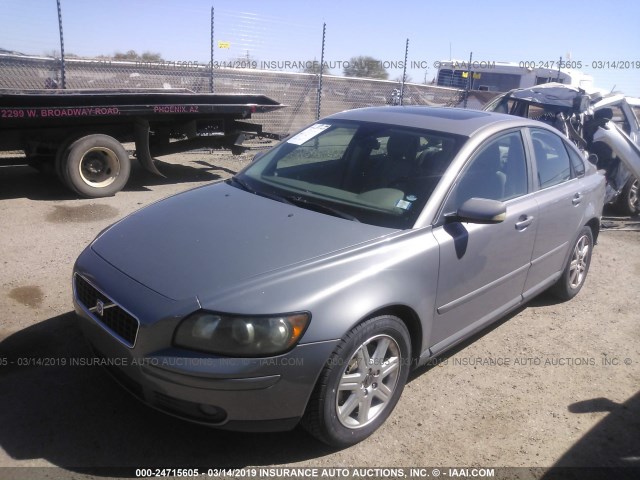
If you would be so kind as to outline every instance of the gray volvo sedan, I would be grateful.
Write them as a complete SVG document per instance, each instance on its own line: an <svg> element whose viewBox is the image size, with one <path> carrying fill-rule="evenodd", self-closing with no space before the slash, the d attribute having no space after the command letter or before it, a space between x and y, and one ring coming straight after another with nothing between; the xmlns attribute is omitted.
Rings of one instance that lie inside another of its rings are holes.
<svg viewBox="0 0 640 480"><path fill-rule="evenodd" d="M392 412L402 392L410 369L425 363L547 289L565 301L576 295L584 284L599 230L606 180L572 143L544 123L500 114L456 109L420 107L384 107L347 111L322 119L280 143L227 181L181 193L140 210L103 231L77 259L73 277L74 304L87 340L115 378L130 392L157 409L185 419L222 428L249 431L288 430L299 423L323 442L340 448L361 441L374 432Z"/></svg>

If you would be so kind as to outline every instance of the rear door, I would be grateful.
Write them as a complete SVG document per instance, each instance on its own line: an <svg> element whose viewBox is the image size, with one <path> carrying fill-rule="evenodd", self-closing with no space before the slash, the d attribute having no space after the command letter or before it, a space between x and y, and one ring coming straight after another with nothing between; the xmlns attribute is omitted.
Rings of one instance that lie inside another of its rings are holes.
<svg viewBox="0 0 640 480"><path fill-rule="evenodd" d="M561 136L553 131L540 128L530 128L527 142L533 155L534 178L539 214L539 219L531 266L524 289L525 299L537 294L551 282L560 276L567 258L569 248L583 222L586 193L580 188L584 186L578 177L585 172L575 172L569 154L569 149Z"/></svg>

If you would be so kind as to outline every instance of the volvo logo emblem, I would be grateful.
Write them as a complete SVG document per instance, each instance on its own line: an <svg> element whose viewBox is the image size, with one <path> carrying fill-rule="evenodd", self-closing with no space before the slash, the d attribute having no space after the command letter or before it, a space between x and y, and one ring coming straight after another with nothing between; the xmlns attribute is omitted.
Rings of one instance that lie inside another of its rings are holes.
<svg viewBox="0 0 640 480"><path fill-rule="evenodd" d="M104 313L104 304L99 298L96 302L96 307L95 305L96 313L101 317L102 317Z"/></svg>

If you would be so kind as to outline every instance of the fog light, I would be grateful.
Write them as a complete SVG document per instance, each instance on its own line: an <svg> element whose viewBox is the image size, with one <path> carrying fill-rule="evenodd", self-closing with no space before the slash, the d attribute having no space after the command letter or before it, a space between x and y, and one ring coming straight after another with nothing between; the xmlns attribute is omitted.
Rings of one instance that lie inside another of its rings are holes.
<svg viewBox="0 0 640 480"><path fill-rule="evenodd" d="M209 421L216 422L222 422L226 417L226 411L223 409L212 405L204 404L199 404L198 408L203 415L207 416Z"/></svg>
<svg viewBox="0 0 640 480"><path fill-rule="evenodd" d="M209 416L213 416L219 414L219 410L217 407L210 405L204 404L200 404L199 407L200 411L204 414Z"/></svg>

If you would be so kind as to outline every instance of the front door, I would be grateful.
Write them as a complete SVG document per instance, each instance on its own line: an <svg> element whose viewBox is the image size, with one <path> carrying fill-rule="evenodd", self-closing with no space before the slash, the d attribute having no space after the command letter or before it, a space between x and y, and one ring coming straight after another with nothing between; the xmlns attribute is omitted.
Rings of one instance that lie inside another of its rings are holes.
<svg viewBox="0 0 640 480"><path fill-rule="evenodd" d="M502 223L486 225L452 222L436 227L433 232L440 246L440 262L435 314L430 344L434 354L470 331L495 318L522 301L522 294L530 265L537 227L538 207L530 192L530 175L523 145L522 133L518 130L488 139L472 158L456 182L447 200L444 213L455 212L465 200L474 197L504 201L507 207L506 218Z"/></svg>

